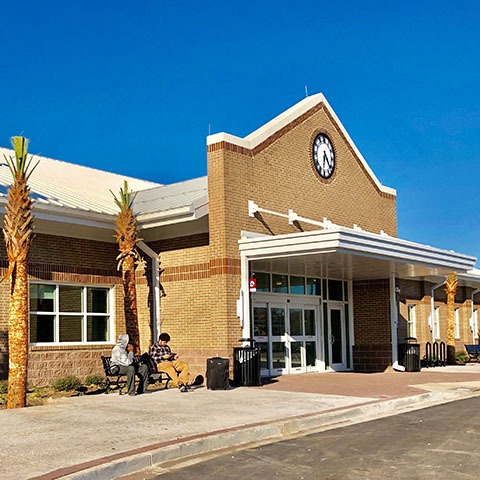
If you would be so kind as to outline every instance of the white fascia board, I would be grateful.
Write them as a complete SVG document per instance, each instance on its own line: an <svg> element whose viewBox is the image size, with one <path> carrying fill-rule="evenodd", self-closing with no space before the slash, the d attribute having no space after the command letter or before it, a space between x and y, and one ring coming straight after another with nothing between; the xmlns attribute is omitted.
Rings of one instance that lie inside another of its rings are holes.
<svg viewBox="0 0 480 480"><path fill-rule="evenodd" d="M249 149L250 147L250 142L247 140L230 134L223 132L207 136L207 145L210 145L222 142L223 141L243 147Z"/></svg>
<svg viewBox="0 0 480 480"><path fill-rule="evenodd" d="M390 187L385 186L380 182L371 169L365 159L356 146L332 108L322 93L319 93L314 95L307 97L282 113L267 123L244 138L242 138L223 132L207 136L207 146L224 141L233 144L249 149L253 149L279 130L299 117L319 103L323 103L332 117L338 125L342 133L366 170L380 191L391 195L396 196L396 190Z"/></svg>
<svg viewBox="0 0 480 480"><path fill-rule="evenodd" d="M385 237L367 232L359 231L342 227L337 227L327 230L282 235L266 238L251 238L238 240L240 252L250 258L283 256L287 254L296 255L311 253L322 253L333 250L337 252L371 257L403 263L410 263L453 270L459 272L466 272L472 268L477 259L473 257L391 237Z"/></svg>
<svg viewBox="0 0 480 480"><path fill-rule="evenodd" d="M47 220L56 222L74 224L111 230L115 225L116 215L105 214L74 209L70 209L66 207L59 207L51 205L41 205L37 203L33 205L33 217L42 220ZM5 209L1 207L0 214L6 215Z"/></svg>
<svg viewBox="0 0 480 480"><path fill-rule="evenodd" d="M440 267L455 270L467 271L475 264L476 258L454 252L439 249L416 243L403 240L392 237L384 237L366 232L348 231L342 230L341 235L340 250L347 252L356 252L360 254L375 255L378 259L380 257L397 261Z"/></svg>
<svg viewBox="0 0 480 480"><path fill-rule="evenodd" d="M209 209L207 208L209 207L208 200L208 193L206 193L206 194L192 203L192 207L194 211L194 215L195 219L198 219L208 214Z"/></svg>
<svg viewBox="0 0 480 480"><path fill-rule="evenodd" d="M137 216L137 221L140 229L145 229L192 220L198 219L208 214L208 199L204 202L199 200L191 205L159 212L156 212Z"/></svg>
<svg viewBox="0 0 480 480"><path fill-rule="evenodd" d="M289 124L296 119L318 104L322 102L326 103L325 97L322 93L318 93L305 98L256 130L244 138L249 141L251 148L254 148L282 128Z"/></svg>

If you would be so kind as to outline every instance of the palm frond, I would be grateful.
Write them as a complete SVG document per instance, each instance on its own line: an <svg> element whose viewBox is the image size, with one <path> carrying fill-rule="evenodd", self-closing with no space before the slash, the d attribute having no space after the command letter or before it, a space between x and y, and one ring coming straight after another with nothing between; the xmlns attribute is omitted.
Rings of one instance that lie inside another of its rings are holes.
<svg viewBox="0 0 480 480"><path fill-rule="evenodd" d="M115 202L120 209L121 210L127 209L131 209L138 192L133 192L133 190L129 190L128 184L126 180L124 180L124 186L119 188L119 193L118 198L112 190L109 191L113 196Z"/></svg>

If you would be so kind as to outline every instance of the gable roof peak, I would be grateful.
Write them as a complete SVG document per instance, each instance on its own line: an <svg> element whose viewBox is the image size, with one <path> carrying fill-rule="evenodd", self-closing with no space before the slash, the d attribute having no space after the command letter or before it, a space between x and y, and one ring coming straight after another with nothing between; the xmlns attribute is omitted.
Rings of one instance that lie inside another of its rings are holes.
<svg viewBox="0 0 480 480"><path fill-rule="evenodd" d="M271 120L245 137L243 138L223 132L207 136L207 146L224 142L239 146L249 150L252 150L280 130L319 104L322 103L327 111L333 119L349 145L361 163L372 180L380 191L390 195L396 196L396 190L383 185L375 175L363 156L358 149L323 94L319 93L306 97Z"/></svg>

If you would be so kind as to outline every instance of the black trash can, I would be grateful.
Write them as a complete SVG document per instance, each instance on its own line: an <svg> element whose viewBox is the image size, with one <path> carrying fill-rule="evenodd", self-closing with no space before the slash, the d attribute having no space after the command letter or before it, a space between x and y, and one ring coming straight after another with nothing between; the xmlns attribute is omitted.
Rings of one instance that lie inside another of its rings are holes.
<svg viewBox="0 0 480 480"><path fill-rule="evenodd" d="M420 371L420 345L417 343L406 343L399 345L399 364L405 366L406 371L411 372L416 372Z"/></svg>
<svg viewBox="0 0 480 480"><path fill-rule="evenodd" d="M233 382L235 386L261 386L261 378L260 371L261 367L260 358L260 348L254 346L254 339L241 339L238 341L246 342L250 342L250 346L246 347L240 347L234 348L234 378Z"/></svg>

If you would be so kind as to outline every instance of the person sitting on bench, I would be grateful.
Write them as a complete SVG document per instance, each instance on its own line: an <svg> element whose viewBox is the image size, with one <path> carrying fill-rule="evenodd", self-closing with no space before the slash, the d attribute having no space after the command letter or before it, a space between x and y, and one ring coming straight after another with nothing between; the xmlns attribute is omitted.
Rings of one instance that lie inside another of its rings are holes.
<svg viewBox="0 0 480 480"><path fill-rule="evenodd" d="M178 354L172 353L168 344L170 337L168 333L162 333L159 337L159 341L151 346L150 351L150 355L157 365L157 372L165 372L170 376L173 386L177 387L183 392L189 391L189 365L185 362L178 360Z"/></svg>
<svg viewBox="0 0 480 480"><path fill-rule="evenodd" d="M118 337L117 345L112 350L111 362L112 368L118 367L119 374L127 376L127 387L128 395L132 396L144 393L147 389L149 372L147 366L143 364L137 364L134 360L134 348L129 342L129 334L123 334ZM135 393L135 373L140 379L137 391Z"/></svg>

